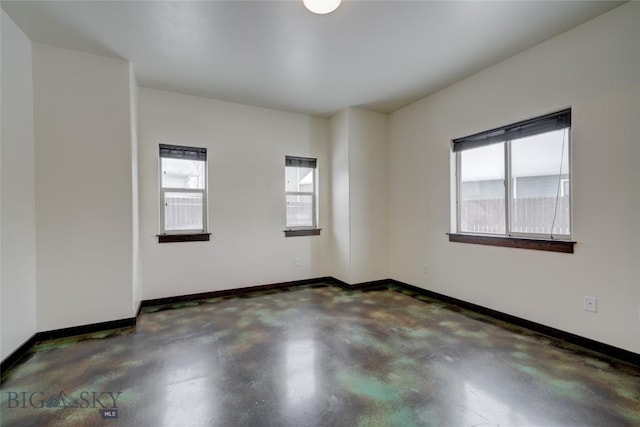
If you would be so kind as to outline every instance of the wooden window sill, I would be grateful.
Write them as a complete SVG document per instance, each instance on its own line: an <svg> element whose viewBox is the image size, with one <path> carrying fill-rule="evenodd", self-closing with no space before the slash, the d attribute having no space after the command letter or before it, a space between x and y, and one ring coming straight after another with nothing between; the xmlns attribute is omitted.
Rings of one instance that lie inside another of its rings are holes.
<svg viewBox="0 0 640 427"><path fill-rule="evenodd" d="M206 241L210 241L210 237L211 233L191 233L189 234L171 234L157 235L158 239L158 243L166 243L183 242Z"/></svg>
<svg viewBox="0 0 640 427"><path fill-rule="evenodd" d="M573 253L574 249L575 241L515 237L503 236L473 235L469 234L447 233L449 237L449 242L467 243L494 246L528 249L568 253Z"/></svg>
<svg viewBox="0 0 640 427"><path fill-rule="evenodd" d="M316 228L316 229L291 230L284 230L285 236L286 237L308 236L313 236L322 234L321 233L321 229Z"/></svg>

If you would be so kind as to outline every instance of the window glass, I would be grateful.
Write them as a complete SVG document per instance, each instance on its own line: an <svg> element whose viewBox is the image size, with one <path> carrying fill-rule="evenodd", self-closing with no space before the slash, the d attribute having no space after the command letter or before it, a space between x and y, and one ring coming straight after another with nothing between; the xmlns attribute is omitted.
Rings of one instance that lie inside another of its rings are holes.
<svg viewBox="0 0 640 427"><path fill-rule="evenodd" d="M207 176L206 149L202 148L160 144L159 148L160 160L160 198L160 234L184 234L205 233L207 226L206 216L207 206L206 180Z"/></svg>
<svg viewBox="0 0 640 427"><path fill-rule="evenodd" d="M164 191L164 207L165 231L203 230L203 195L200 193L187 193L168 191Z"/></svg>
<svg viewBox="0 0 640 427"><path fill-rule="evenodd" d="M313 192L314 186L314 168L298 167L286 167L286 192Z"/></svg>
<svg viewBox="0 0 640 427"><path fill-rule="evenodd" d="M287 226L292 227L313 227L313 195L286 195L287 214Z"/></svg>
<svg viewBox="0 0 640 427"><path fill-rule="evenodd" d="M205 189L205 162L197 160L178 159L170 158L161 158L162 176L162 188Z"/></svg>
<svg viewBox="0 0 640 427"><path fill-rule="evenodd" d="M317 226L316 215L316 190L315 185L316 167L317 159L287 156L285 158L285 189L286 211L286 227L288 230L315 229Z"/></svg>
<svg viewBox="0 0 640 427"><path fill-rule="evenodd" d="M504 142L459 152L461 169L459 208L460 228L462 232L501 234L505 234L505 199L504 178L505 174L504 159Z"/></svg>
<svg viewBox="0 0 640 427"><path fill-rule="evenodd" d="M467 136L453 140L452 150L456 154L457 168L456 172L457 186L457 231L461 233L488 234L508 236L558 239L569 239L571 235L571 208L570 149L571 111L568 109Z"/></svg>
<svg viewBox="0 0 640 427"><path fill-rule="evenodd" d="M569 218L570 207L569 196L569 158L567 138L568 128L524 138L511 140L511 214L510 219L511 233L556 234L570 235Z"/></svg>

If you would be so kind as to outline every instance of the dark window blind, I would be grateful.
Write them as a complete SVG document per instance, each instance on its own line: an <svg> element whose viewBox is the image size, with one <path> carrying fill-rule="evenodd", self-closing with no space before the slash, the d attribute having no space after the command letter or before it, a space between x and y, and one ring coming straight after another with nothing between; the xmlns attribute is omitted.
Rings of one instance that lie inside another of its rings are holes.
<svg viewBox="0 0 640 427"><path fill-rule="evenodd" d="M206 148L192 147L172 145L160 144L159 147L160 152L160 157L165 158L169 158L189 160L193 160L206 161Z"/></svg>
<svg viewBox="0 0 640 427"><path fill-rule="evenodd" d="M532 119L531 119L461 138L453 139L453 151L457 152L489 145L515 139L527 137L556 130L567 128L571 126L571 109L561 111Z"/></svg>
<svg viewBox="0 0 640 427"><path fill-rule="evenodd" d="M289 156L285 156L285 166L290 167L316 168L317 159L313 158L297 157Z"/></svg>

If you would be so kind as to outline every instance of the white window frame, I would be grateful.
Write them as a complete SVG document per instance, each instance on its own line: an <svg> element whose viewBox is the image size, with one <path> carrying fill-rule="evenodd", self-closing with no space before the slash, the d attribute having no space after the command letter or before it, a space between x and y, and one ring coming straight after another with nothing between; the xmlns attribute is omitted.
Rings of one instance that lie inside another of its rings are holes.
<svg viewBox="0 0 640 427"><path fill-rule="evenodd" d="M511 158L511 141L517 139L517 137L503 139L494 143L504 143L504 153L505 221L505 234L493 233L487 235L499 237L507 237L562 240L571 241L573 232L572 179L572 171L571 116L571 110L569 109L547 115L483 132L453 141L453 146L459 141L467 139L480 139L484 134L489 138L497 138L492 136L506 130L507 135L511 129L532 124L537 121L541 122L550 117L561 115L563 120L569 120L566 125L557 129L566 128L566 140L568 156L569 175L568 179L559 178L559 189L558 196L565 196L565 183L567 183L569 200L569 234L556 234L517 232L511 231L512 201L516 190L513 182ZM461 213L460 209L461 203L461 155L465 150L454 152L455 158L455 178L456 204L455 209L456 227L456 234L473 235L478 234L461 230ZM546 130L532 134L541 134L553 131Z"/></svg>
<svg viewBox="0 0 640 427"><path fill-rule="evenodd" d="M285 171L287 167L296 167L293 163L299 162L302 165L297 167L313 168L313 192L286 191L286 181L285 184L285 231L314 230L318 229L317 212L317 159L315 158L300 157L294 156L285 156ZM289 226L287 220L287 196L312 196L312 226Z"/></svg>
<svg viewBox="0 0 640 427"><path fill-rule="evenodd" d="M158 171L159 175L158 179L159 197L160 235L183 235L207 233L208 226L207 215L208 200L207 196L208 172L207 152L206 148L181 146L177 145L159 144ZM174 230L166 230L165 215L165 194L175 192L196 194L200 194L202 198L202 221L203 227L198 229ZM192 160L202 161L204 165L204 181L202 189L196 189L167 187L163 187L163 181L162 158L180 158L189 159L189 156L196 156L204 158L192 158ZM172 152L174 155L163 155L163 153Z"/></svg>

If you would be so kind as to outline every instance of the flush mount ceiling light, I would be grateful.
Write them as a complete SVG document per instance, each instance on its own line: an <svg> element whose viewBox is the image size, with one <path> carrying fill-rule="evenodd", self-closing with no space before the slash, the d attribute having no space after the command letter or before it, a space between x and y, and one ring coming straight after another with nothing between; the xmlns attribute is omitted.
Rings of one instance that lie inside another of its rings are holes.
<svg viewBox="0 0 640 427"><path fill-rule="evenodd" d="M317 14L327 14L332 12L338 8L342 0L303 0L305 7L310 11Z"/></svg>

